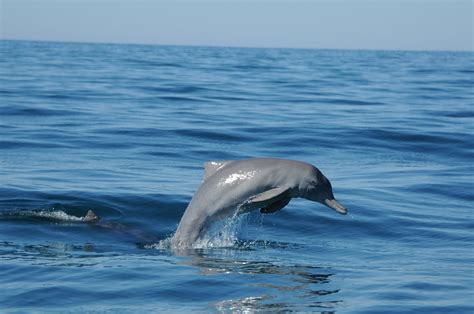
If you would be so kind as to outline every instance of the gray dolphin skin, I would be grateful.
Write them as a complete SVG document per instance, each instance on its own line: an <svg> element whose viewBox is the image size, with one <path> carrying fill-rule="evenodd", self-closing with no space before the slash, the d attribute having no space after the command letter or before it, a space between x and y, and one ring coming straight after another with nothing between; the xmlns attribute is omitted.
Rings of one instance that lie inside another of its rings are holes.
<svg viewBox="0 0 474 314"><path fill-rule="evenodd" d="M323 204L344 215L347 211L334 197L331 184L327 178L313 165L303 162L283 159L269 158L254 158L242 160L216 161L206 162L203 182L189 204L184 213L172 241L174 247L190 247L203 236L210 225L214 222L238 214L246 213L259 208L261 213L273 213L283 208L290 202L291 198L303 198Z"/></svg>

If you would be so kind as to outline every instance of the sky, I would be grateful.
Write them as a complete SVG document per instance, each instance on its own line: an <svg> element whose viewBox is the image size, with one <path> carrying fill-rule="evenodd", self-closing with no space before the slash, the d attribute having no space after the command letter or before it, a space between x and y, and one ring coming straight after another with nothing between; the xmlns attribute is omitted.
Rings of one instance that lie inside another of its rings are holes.
<svg viewBox="0 0 474 314"><path fill-rule="evenodd" d="M0 39L89 42L216 46L308 48L331 49L428 50L474 51L474 32L473 28L474 0L315 0L311 1L293 0L219 0L173 0L0 0Z"/></svg>

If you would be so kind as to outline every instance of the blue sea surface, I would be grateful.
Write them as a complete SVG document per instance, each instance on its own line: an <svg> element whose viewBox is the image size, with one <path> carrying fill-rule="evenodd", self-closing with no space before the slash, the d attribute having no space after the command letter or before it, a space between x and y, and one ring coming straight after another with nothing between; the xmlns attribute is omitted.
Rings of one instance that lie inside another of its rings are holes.
<svg viewBox="0 0 474 314"><path fill-rule="evenodd" d="M427 52L258 49L0 41L0 312L213 312L418 313L474 313L474 145L474 52ZM203 163L210 160L242 159L250 157L273 157L293 159L313 163L331 180L336 198L350 211L345 217L317 203L297 198L278 213L263 215L256 211L226 223L207 247L176 251L166 245L190 200L203 178ZM89 209L101 217L95 224L82 221Z"/></svg>

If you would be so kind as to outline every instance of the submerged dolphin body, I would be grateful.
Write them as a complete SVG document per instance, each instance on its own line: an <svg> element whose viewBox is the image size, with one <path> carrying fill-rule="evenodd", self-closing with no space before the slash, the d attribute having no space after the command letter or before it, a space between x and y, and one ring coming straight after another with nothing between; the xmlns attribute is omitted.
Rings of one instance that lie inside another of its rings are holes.
<svg viewBox="0 0 474 314"><path fill-rule="evenodd" d="M291 199L300 197L326 205L341 214L346 214L347 210L335 200L329 180L315 167L307 163L290 160L271 158L254 158L245 160L213 161L205 163L205 169L204 180L185 211L175 234L172 239L173 246L180 247L190 247L201 237L212 223L218 220L258 209L263 213L273 213L285 207Z"/></svg>

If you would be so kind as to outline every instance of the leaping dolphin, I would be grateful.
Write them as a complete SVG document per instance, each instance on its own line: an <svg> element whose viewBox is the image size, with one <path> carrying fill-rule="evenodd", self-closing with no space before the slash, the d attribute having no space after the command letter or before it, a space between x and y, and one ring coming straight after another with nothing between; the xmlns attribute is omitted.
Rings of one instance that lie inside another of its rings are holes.
<svg viewBox="0 0 474 314"><path fill-rule="evenodd" d="M326 205L341 214L346 214L347 210L335 200L329 180L315 167L308 163L290 160L271 158L254 158L243 160L215 161L206 162L203 182L187 207L182 217L176 232L171 240L174 247L191 247L196 241L202 237L208 228L214 222L238 214L246 213L259 208L261 213L273 213L285 207L291 199L300 197Z"/></svg>

